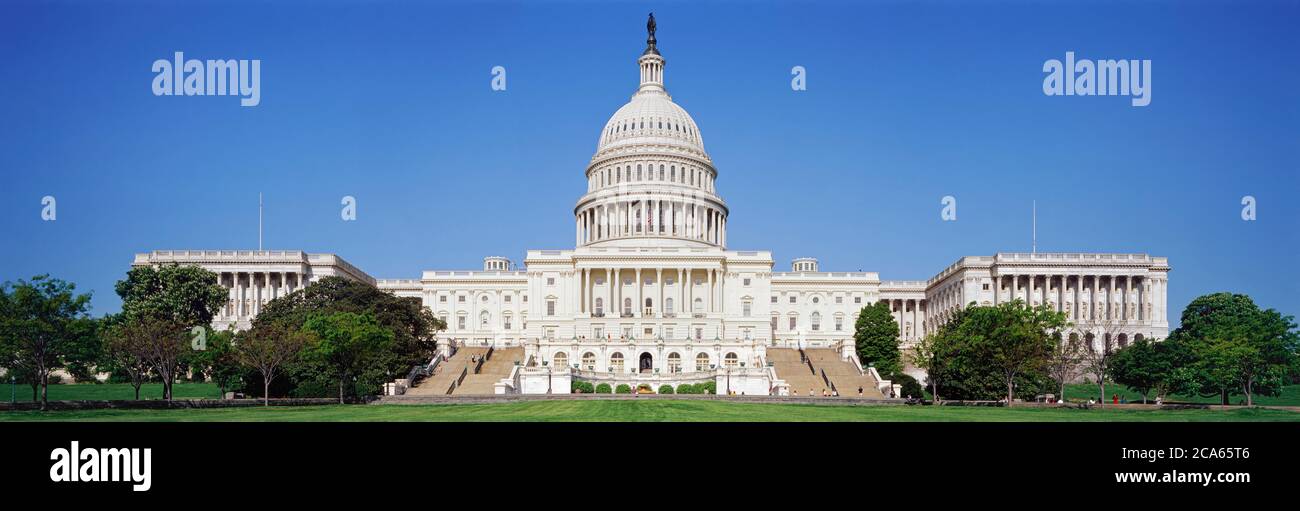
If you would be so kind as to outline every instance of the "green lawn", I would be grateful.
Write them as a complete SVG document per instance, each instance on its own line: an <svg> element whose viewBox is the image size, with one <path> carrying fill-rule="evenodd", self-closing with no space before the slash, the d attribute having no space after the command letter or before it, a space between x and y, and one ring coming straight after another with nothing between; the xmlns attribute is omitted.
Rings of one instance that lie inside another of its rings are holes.
<svg viewBox="0 0 1300 511"><path fill-rule="evenodd" d="M1283 386L1282 393L1278 397L1262 396L1254 396L1254 404L1266 406L1300 406L1300 385ZM1072 384L1066 386L1066 398L1073 401L1085 401L1090 398L1096 399L1099 394L1098 386L1091 384ZM1127 398L1130 403L1141 403L1142 399L1141 394L1129 390L1122 385L1106 384L1107 403L1114 394L1118 394L1123 398ZM1217 396L1206 397L1177 395L1171 397L1168 401L1213 404L1220 404L1221 399ZM1244 395L1229 396L1231 404L1244 404ZM1149 399L1155 399L1153 394Z"/></svg>
<svg viewBox="0 0 1300 511"><path fill-rule="evenodd" d="M1154 422L1215 421L1300 421L1300 413L1259 409L1223 411L1207 410L1176 410L1146 411L1099 409L1093 410L1025 408L886 406L836 406L655 400L633 401L585 401L535 401L492 404L430 405L351 405L299 407L151 410L101 410L46 412L0 412L0 421L149 421L172 422L205 421L674 421L682 422L773 421L967 421L1029 422L1079 421Z"/></svg>
<svg viewBox="0 0 1300 511"><path fill-rule="evenodd" d="M57 384L49 386L48 395L49 400L134 400L134 390L131 385L111 383L103 384ZM220 389L215 384L205 383L178 383L173 386L174 397L178 399L199 398L220 399ZM0 387L3 400L9 400L14 393L18 401L30 401L32 396L31 386L17 385L16 389ZM141 399L161 399L163 395L162 383L150 383L142 385L140 395Z"/></svg>

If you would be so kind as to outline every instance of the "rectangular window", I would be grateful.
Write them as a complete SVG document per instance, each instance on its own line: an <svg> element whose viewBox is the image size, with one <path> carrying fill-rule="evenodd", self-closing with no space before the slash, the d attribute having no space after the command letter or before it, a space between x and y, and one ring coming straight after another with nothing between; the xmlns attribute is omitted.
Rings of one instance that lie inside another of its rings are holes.
<svg viewBox="0 0 1300 511"><path fill-rule="evenodd" d="M547 300L547 316L551 316L555 315L555 308L556 304L554 300Z"/></svg>
<svg viewBox="0 0 1300 511"><path fill-rule="evenodd" d="M856 304L860 304L862 299L861 297L855 297L854 299L854 303Z"/></svg>
<svg viewBox="0 0 1300 511"><path fill-rule="evenodd" d="M458 298L458 302L462 303L466 302L466 296L462 295L460 295L456 298Z"/></svg>
<svg viewBox="0 0 1300 511"><path fill-rule="evenodd" d="M674 334L674 330L673 327L664 327L664 337L667 339L672 339Z"/></svg>
<svg viewBox="0 0 1300 511"><path fill-rule="evenodd" d="M778 303L778 297L776 296L772 296L770 300L770 302L774 304L777 303Z"/></svg>
<svg viewBox="0 0 1300 511"><path fill-rule="evenodd" d="M695 331L695 339L697 340L701 340L703 336L703 328L696 328Z"/></svg>
<svg viewBox="0 0 1300 511"><path fill-rule="evenodd" d="M743 317L750 317L752 310L752 306L750 302L747 301L743 303Z"/></svg>
<svg viewBox="0 0 1300 511"><path fill-rule="evenodd" d="M796 329L797 323L797 318L795 317L790 317L789 320L789 330L793 331L794 330Z"/></svg>
<svg viewBox="0 0 1300 511"><path fill-rule="evenodd" d="M547 280L547 285L550 286L554 286L555 282L555 278L551 277L548 277Z"/></svg>
<svg viewBox="0 0 1300 511"><path fill-rule="evenodd" d="M510 303L512 300L512 296L510 295L505 295L504 298L504 302L506 303Z"/></svg>
<svg viewBox="0 0 1300 511"><path fill-rule="evenodd" d="M465 316L458 316L458 320L457 324L458 330L465 330L466 328L466 320Z"/></svg>
<svg viewBox="0 0 1300 511"><path fill-rule="evenodd" d="M797 303L797 297L795 296L790 296L789 299L789 303L793 304Z"/></svg>
<svg viewBox="0 0 1300 511"><path fill-rule="evenodd" d="M750 278L746 278L744 279L743 280L743 286L748 287L751 285L751 280Z"/></svg>
<svg viewBox="0 0 1300 511"><path fill-rule="evenodd" d="M777 330L778 326L778 317L774 316L773 316L770 321L770 326L773 331Z"/></svg>
<svg viewBox="0 0 1300 511"><path fill-rule="evenodd" d="M443 295L442 294L439 298L440 303L446 303L447 301L447 296Z"/></svg>
<svg viewBox="0 0 1300 511"><path fill-rule="evenodd" d="M841 296L836 296L835 299L835 303L838 304L842 304L843 302L843 297Z"/></svg>

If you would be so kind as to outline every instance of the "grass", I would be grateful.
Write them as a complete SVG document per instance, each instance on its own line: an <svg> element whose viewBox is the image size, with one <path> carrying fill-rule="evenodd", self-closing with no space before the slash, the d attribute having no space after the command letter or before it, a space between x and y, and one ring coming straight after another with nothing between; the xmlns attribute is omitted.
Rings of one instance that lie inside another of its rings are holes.
<svg viewBox="0 0 1300 511"><path fill-rule="evenodd" d="M1253 395L1253 404L1265 406L1300 406L1300 385L1285 385L1278 397ZM1099 388L1093 384L1072 384L1066 386L1066 398L1073 401L1085 401L1090 398L1095 399L1099 398ZM1110 402L1113 395L1118 394L1130 403L1142 403L1142 395L1123 386L1109 383L1106 386L1107 397L1105 402ZM1169 397L1166 401L1211 404L1221 404L1220 396L1210 396L1210 397L1174 395ZM1229 403L1234 404L1244 404L1245 398L1241 395L1229 396ZM1148 395L1149 402L1154 401L1154 395Z"/></svg>
<svg viewBox="0 0 1300 511"><path fill-rule="evenodd" d="M49 386L48 395L49 400L131 400L135 397L133 388L130 384L116 383L94 384L86 383L84 384L53 384ZM219 387L209 383L176 383L173 388L174 397L178 399L218 399L222 396ZM141 386L140 399L161 399L163 395L162 383L148 383ZM7 392L0 393L7 400L15 393L18 401L30 401L32 394L30 386L19 385L14 389L2 389Z"/></svg>
<svg viewBox="0 0 1300 511"><path fill-rule="evenodd" d="M487 404L421 405L350 405L298 407L150 410L122 410L118 409L50 412L0 412L0 421L81 421L102 422L125 421L188 422L296 421L301 422L437 421L512 421L547 422L631 421L636 422L834 422L857 421L909 422L953 421L1004 422L1189 422L1300 421L1300 413L1278 410L1251 409L1219 410L1136 410L1092 409L888 406L834 406L662 400L628 401L535 401Z"/></svg>

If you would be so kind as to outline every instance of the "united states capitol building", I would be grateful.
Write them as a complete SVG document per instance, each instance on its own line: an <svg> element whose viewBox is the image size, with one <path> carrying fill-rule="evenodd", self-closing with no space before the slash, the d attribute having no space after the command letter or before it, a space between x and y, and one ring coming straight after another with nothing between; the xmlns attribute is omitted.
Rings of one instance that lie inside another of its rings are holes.
<svg viewBox="0 0 1300 511"><path fill-rule="evenodd" d="M876 272L824 271L812 257L795 259L781 272L769 250L732 250L726 241L730 210L719 192L719 170L706 151L702 131L687 111L673 101L665 86L665 60L657 48L652 17L647 47L639 58L639 87L600 130L596 151L584 169L586 188L574 206L574 248L528 251L520 265L505 257L485 257L482 270L425 270L418 278L376 279L336 255L294 251L162 250L136 255L133 265L196 264L219 274L231 297L214 322L215 328L246 328L265 303L331 275L368 283L401 296L418 297L448 328L438 334L440 353L430 364L429 377L404 392L436 394L485 393L569 393L572 380L647 388L714 381L719 393L801 395L829 388L842 395L888 396L897 388L857 361L852 337L858 313L866 304L889 303L905 346L929 334L967 304L993 305L1017 299L1063 311L1073 324L1070 336L1118 345L1167 336L1167 258L1140 254L1058 253L1009 253L962 257L927 280L882 280Z"/></svg>

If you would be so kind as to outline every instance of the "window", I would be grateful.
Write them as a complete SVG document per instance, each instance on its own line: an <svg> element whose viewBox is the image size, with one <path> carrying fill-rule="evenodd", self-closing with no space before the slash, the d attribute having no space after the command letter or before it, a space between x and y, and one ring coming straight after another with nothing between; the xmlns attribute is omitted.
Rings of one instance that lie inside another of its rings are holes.
<svg viewBox="0 0 1300 511"><path fill-rule="evenodd" d="M544 331L545 338L550 339L555 339L555 327L547 327Z"/></svg>
<svg viewBox="0 0 1300 511"><path fill-rule="evenodd" d="M507 303L511 303L512 299L512 296L510 295L505 295L504 298L504 302Z"/></svg>
<svg viewBox="0 0 1300 511"><path fill-rule="evenodd" d="M751 279L749 278L744 278L743 281L743 286L748 287L751 285Z"/></svg>
<svg viewBox="0 0 1300 511"><path fill-rule="evenodd" d="M790 316L789 319L789 328L787 328L791 331L794 331L796 329L797 325L797 316Z"/></svg>
<svg viewBox="0 0 1300 511"><path fill-rule="evenodd" d="M466 330L466 317L463 315L458 316L457 326L458 330Z"/></svg>
<svg viewBox="0 0 1300 511"><path fill-rule="evenodd" d="M673 327L669 326L665 326L664 329L664 337L667 339L672 339L674 334L674 330Z"/></svg>
<svg viewBox="0 0 1300 511"><path fill-rule="evenodd" d="M843 327L843 317L839 316L838 315L835 319L835 330L838 331L842 331Z"/></svg>
<svg viewBox="0 0 1300 511"><path fill-rule="evenodd" d="M813 297L812 302L812 303L816 304L820 301L819 297Z"/></svg>
<svg viewBox="0 0 1300 511"><path fill-rule="evenodd" d="M596 364L596 355L591 352L587 352L583 354L581 364L583 368L589 371L594 371Z"/></svg>
<svg viewBox="0 0 1300 511"><path fill-rule="evenodd" d="M556 353L553 358L553 365L556 369L567 368L568 364L567 354L561 351Z"/></svg>
<svg viewBox="0 0 1300 511"><path fill-rule="evenodd" d="M862 300L862 298L860 297L855 297L854 299L854 303L856 304L860 304Z"/></svg>
<svg viewBox="0 0 1300 511"><path fill-rule="evenodd" d="M484 295L482 295L480 301L484 303L488 302L489 298L486 294Z"/></svg>
<svg viewBox="0 0 1300 511"><path fill-rule="evenodd" d="M743 301L743 317L750 317L752 312L752 304L749 300Z"/></svg>
<svg viewBox="0 0 1300 511"><path fill-rule="evenodd" d="M610 372L622 372L624 368L624 356L620 353L615 353L610 356L609 364L609 368Z"/></svg>
<svg viewBox="0 0 1300 511"><path fill-rule="evenodd" d="M986 291L990 290L990 286L988 283L984 283L982 286L982 288L985 292Z"/></svg>
<svg viewBox="0 0 1300 511"><path fill-rule="evenodd" d="M597 327L594 327L594 337L599 339L604 338L604 331L603 327L599 326L595 326Z"/></svg>
<svg viewBox="0 0 1300 511"><path fill-rule="evenodd" d="M673 314L674 312L673 305L674 307L674 299L670 297L665 299L664 306L664 310L665 314Z"/></svg>
<svg viewBox="0 0 1300 511"><path fill-rule="evenodd" d="M555 278L553 277L548 277L547 280L547 285L550 286L554 286L555 282Z"/></svg>
<svg viewBox="0 0 1300 511"><path fill-rule="evenodd" d="M505 330L510 330L512 327L512 316L509 314L505 314L503 317L503 325Z"/></svg>
<svg viewBox="0 0 1300 511"><path fill-rule="evenodd" d="M458 301L459 303L463 303L466 302L466 296L462 295L458 295Z"/></svg>
<svg viewBox="0 0 1300 511"><path fill-rule="evenodd" d="M821 315L817 312L813 312L810 318L811 331L819 331L820 325Z"/></svg>
<svg viewBox="0 0 1300 511"><path fill-rule="evenodd" d="M480 329L488 329L490 320L490 313L484 310L480 315Z"/></svg>
<svg viewBox="0 0 1300 511"><path fill-rule="evenodd" d="M835 299L835 303L838 304L842 304L843 302L843 297L841 296L836 296Z"/></svg>
<svg viewBox="0 0 1300 511"><path fill-rule="evenodd" d="M623 306L623 312L622 312L624 316L632 316L632 302L631 298L625 298Z"/></svg>
<svg viewBox="0 0 1300 511"><path fill-rule="evenodd" d="M546 305L546 314L549 316L554 316L556 313L556 301L553 299L548 299Z"/></svg>
<svg viewBox="0 0 1300 511"><path fill-rule="evenodd" d="M725 367L732 368L736 367L738 363L738 358L737 354L733 352L728 352L724 358L724 363Z"/></svg>
<svg viewBox="0 0 1300 511"><path fill-rule="evenodd" d="M709 370L710 366L710 359L707 353L699 353L696 358L696 364L695 368L696 372L704 372Z"/></svg>
<svg viewBox="0 0 1300 511"><path fill-rule="evenodd" d="M702 340L703 334L703 329L702 327L699 327L695 328L695 339L698 340Z"/></svg>
<svg viewBox="0 0 1300 511"><path fill-rule="evenodd" d="M770 322L770 326L773 331L777 330L778 326L778 316L774 315L771 318Z"/></svg>
<svg viewBox="0 0 1300 511"><path fill-rule="evenodd" d="M789 299L789 303L793 304L797 303L797 297L795 296L790 296Z"/></svg>
<svg viewBox="0 0 1300 511"><path fill-rule="evenodd" d="M703 303L701 298L694 298L694 304L693 308L694 312L699 313L703 312Z"/></svg>
<svg viewBox="0 0 1300 511"><path fill-rule="evenodd" d="M668 362L668 373L680 373L682 369L681 364L681 356L677 353L670 353L667 358Z"/></svg>
<svg viewBox="0 0 1300 511"><path fill-rule="evenodd" d="M446 303L447 301L447 297L446 295L443 295L439 296L439 302L442 303Z"/></svg>
<svg viewBox="0 0 1300 511"><path fill-rule="evenodd" d="M603 310L603 298L597 297L595 300L595 316L600 317L604 315Z"/></svg>
<svg viewBox="0 0 1300 511"><path fill-rule="evenodd" d="M771 296L770 302L773 304L779 303L778 302L778 297L776 296Z"/></svg>

